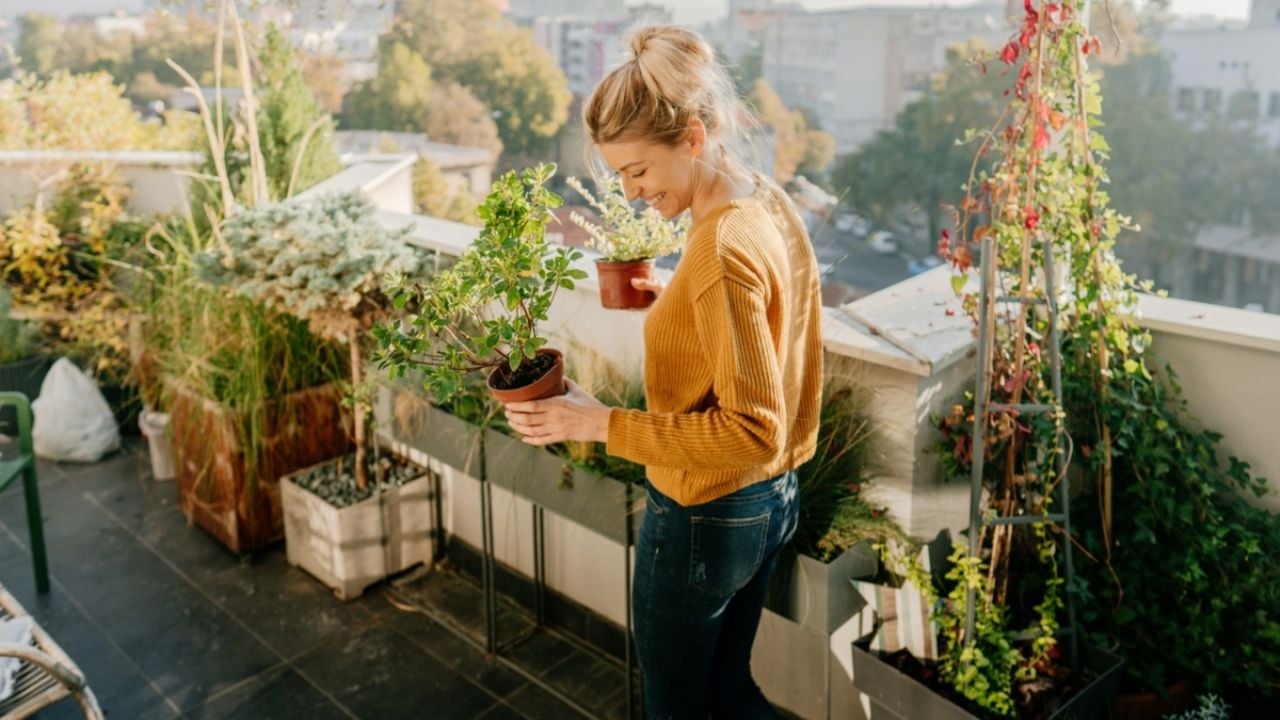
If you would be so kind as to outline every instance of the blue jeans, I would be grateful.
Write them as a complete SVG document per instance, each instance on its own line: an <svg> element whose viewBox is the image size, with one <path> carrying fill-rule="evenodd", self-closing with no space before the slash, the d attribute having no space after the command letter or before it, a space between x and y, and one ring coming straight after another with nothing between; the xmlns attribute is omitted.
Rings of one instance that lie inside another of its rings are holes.
<svg viewBox="0 0 1280 720"><path fill-rule="evenodd" d="M646 715L659 720L722 718L749 720L779 717L750 676L751 651L765 599L769 578L776 566L778 551L791 539L797 524L797 480L794 472L788 472L700 506L683 507L649 486L647 508L637 541L633 605L635 641L642 674Z"/></svg>

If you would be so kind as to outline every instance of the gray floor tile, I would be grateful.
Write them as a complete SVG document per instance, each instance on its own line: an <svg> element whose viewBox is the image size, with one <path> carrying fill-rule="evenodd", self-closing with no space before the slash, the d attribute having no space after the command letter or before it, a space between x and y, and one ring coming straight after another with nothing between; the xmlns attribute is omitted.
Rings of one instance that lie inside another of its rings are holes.
<svg viewBox="0 0 1280 720"><path fill-rule="evenodd" d="M313 683L325 689L361 718L429 717L435 720L469 719L494 704L493 697L395 631L381 626L330 640L294 662L295 668Z"/></svg>

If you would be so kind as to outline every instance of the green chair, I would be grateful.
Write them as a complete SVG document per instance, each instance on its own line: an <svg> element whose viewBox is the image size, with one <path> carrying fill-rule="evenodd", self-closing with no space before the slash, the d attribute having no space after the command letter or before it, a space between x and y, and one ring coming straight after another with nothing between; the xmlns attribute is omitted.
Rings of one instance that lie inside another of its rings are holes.
<svg viewBox="0 0 1280 720"><path fill-rule="evenodd" d="M11 405L16 408L19 434L19 443L15 454L11 444L0 445L0 491L4 490L16 479L21 476L23 480L27 511L31 547L37 591L41 593L49 592L49 584L42 516L39 503L38 484L32 436L32 417L29 400L24 394L16 392L0 392L0 407Z"/></svg>

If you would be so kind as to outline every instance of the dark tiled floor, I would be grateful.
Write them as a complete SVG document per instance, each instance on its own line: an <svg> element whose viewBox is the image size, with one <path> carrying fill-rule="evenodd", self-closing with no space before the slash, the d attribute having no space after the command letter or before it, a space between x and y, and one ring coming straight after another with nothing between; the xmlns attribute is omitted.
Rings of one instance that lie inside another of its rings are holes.
<svg viewBox="0 0 1280 720"><path fill-rule="evenodd" d="M570 719L583 716L529 679L538 675L598 718L626 718L623 668L556 634L538 631L509 650L502 661L490 658L436 620L481 635L483 618L480 590L468 579L446 570L422 572L371 589L360 599L344 604L304 572L288 565L281 546L242 562L197 528L189 527L177 506L174 485L151 480L144 447L131 440L124 450L95 465L40 465L40 486L53 587L48 596L35 594L21 484L0 494L0 580L79 663L109 717L143 720L153 718L327 719L331 718ZM502 604L499 635L506 641L530 630L524 614ZM41 719L80 717L68 701L38 715Z"/></svg>

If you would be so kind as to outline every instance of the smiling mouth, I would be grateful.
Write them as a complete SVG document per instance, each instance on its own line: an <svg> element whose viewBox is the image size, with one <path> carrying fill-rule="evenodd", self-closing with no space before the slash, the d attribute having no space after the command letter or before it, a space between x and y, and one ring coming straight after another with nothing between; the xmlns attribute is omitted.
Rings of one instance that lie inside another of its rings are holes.
<svg viewBox="0 0 1280 720"><path fill-rule="evenodd" d="M649 207L655 207L662 202L665 198L667 194L665 191L653 198L648 200Z"/></svg>

